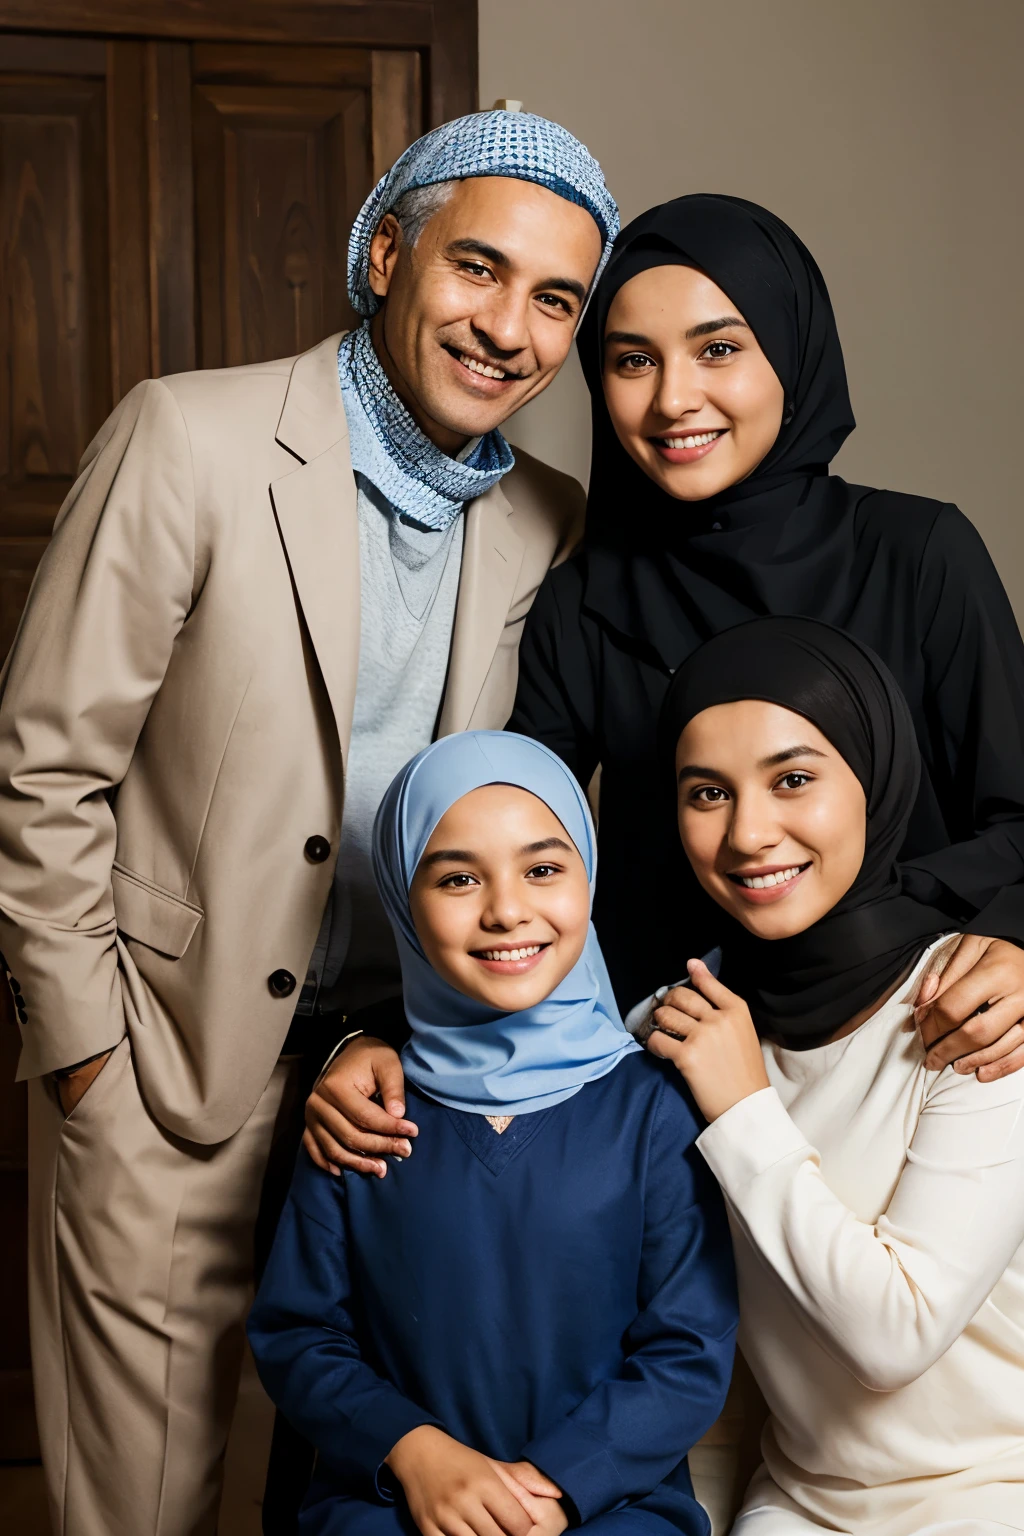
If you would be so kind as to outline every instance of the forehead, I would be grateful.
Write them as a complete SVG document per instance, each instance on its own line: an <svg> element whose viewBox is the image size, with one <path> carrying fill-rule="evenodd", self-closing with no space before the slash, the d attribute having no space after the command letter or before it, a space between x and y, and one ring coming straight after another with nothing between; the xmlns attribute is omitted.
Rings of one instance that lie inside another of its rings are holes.
<svg viewBox="0 0 1024 1536"><path fill-rule="evenodd" d="M588 283L601 255L602 241L598 225L588 210L539 185L511 177L473 177L458 181L452 194L437 217L440 243L458 239L479 239L503 252L517 266L539 267L548 276L569 275Z"/></svg>
<svg viewBox="0 0 1024 1536"><path fill-rule="evenodd" d="M733 315L744 318L733 302L708 275L692 267L668 265L652 267L634 276L618 290L607 313L606 330L650 330L654 325L682 331L710 319Z"/></svg>
<svg viewBox="0 0 1024 1536"><path fill-rule="evenodd" d="M799 745L809 746L828 756L836 756L835 750L821 731L803 715L777 704L760 700L740 700L709 707L693 718L684 729L677 746L677 767L685 763L698 763L705 767L720 767L724 770L741 771L782 750Z"/></svg>
<svg viewBox="0 0 1024 1536"><path fill-rule="evenodd" d="M506 784L491 784L468 792L447 809L436 825L426 845L425 852L450 844L455 833L460 837L459 846L485 851L512 842L517 848L525 842L555 835L567 836L560 820L545 802L533 793L518 786Z"/></svg>

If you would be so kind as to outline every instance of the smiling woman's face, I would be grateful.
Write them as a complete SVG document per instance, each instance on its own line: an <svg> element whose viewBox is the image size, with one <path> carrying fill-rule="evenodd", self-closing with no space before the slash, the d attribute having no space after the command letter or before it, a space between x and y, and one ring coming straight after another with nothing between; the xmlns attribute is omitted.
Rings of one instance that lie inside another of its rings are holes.
<svg viewBox="0 0 1024 1536"><path fill-rule="evenodd" d="M440 976L459 991L502 1012L516 1012L534 1006L548 996L579 960L589 931L590 891L583 860L557 817L541 799L515 786L490 784L461 797L438 822L424 850L410 890L411 915L426 957Z"/></svg>
<svg viewBox="0 0 1024 1536"><path fill-rule="evenodd" d="M671 496L684 501L702 501L747 478L766 456L778 436L785 404L783 387L738 308L706 274L689 267L665 266L648 269L624 284L613 299L606 324L603 381L608 409L619 441L649 477Z"/></svg>
<svg viewBox="0 0 1024 1536"><path fill-rule="evenodd" d="M709 707L688 723L678 742L676 756L679 827L684 849L702 887L722 907L760 938L776 939L802 932L833 909L854 883L863 862L866 832L866 800L860 781L827 738L806 718L780 706L755 699Z"/></svg>

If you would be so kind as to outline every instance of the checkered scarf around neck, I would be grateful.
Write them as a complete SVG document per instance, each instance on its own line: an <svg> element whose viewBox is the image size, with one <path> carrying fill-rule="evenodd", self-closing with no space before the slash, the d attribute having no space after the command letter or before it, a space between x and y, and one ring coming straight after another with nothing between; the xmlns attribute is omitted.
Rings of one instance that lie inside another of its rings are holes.
<svg viewBox="0 0 1024 1536"><path fill-rule="evenodd" d="M579 141L561 126L534 114L496 110L464 116L433 130L407 149L366 200L354 223L348 251L348 292L355 311L364 317L364 325L343 340L338 355L339 376L348 419L354 469L372 482L399 512L425 527L442 530L448 527L466 503L490 490L515 463L511 448L497 429L483 436L463 459L450 458L424 435L392 387L370 339L369 322L380 306L368 280L370 242L382 219L407 191L441 182L480 176L505 176L537 184L590 211L602 235L603 249L594 284L603 269L619 227L618 209L607 188L599 165Z"/></svg>
<svg viewBox="0 0 1024 1536"><path fill-rule="evenodd" d="M465 503L485 493L512 468L515 456L500 431L494 430L479 439L465 460L450 457L426 437L394 390L377 355L366 323L344 338L338 351L338 370L349 430L351 461L355 472L366 477L399 513L423 527L443 532L455 520Z"/></svg>

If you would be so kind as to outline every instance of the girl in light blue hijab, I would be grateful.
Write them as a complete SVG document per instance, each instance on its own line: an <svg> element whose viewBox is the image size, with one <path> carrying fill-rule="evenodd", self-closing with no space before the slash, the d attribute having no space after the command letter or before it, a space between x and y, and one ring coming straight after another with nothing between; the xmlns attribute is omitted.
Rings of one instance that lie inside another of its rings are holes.
<svg viewBox="0 0 1024 1536"><path fill-rule="evenodd" d="M571 1520L602 1536L705 1536L708 1520L694 1498L685 1456L719 1414L731 1374L736 1312L731 1245L720 1196L694 1143L702 1126L681 1078L633 1043L619 1019L590 917L595 869L595 834L582 790L546 747L508 733L481 732L448 737L420 753L395 779L378 813L374 838L375 873L399 944L410 1038L403 1057L418 1134L409 1157L391 1159L386 1178L322 1172L303 1151L248 1329L263 1383L288 1419L318 1449L317 1468L300 1520L302 1536L495 1536L559 1536Z"/></svg>
<svg viewBox="0 0 1024 1536"><path fill-rule="evenodd" d="M415 756L390 785L375 821L373 858L376 881L396 937L401 962L405 1011L412 1036L402 1055L406 1077L434 1099L452 1108L493 1115L520 1115L558 1104L616 1067L624 1054L640 1049L622 1023L593 925L589 924L583 952L568 973L541 1002L516 1012L501 1012L490 1003L467 995L442 977L427 960L410 911L410 887L431 835L444 815L460 798L484 786L504 784L528 791L547 806L559 820L583 862L592 904L596 871L596 837L588 805L578 782L556 755L533 740L504 732L478 731L443 738Z"/></svg>

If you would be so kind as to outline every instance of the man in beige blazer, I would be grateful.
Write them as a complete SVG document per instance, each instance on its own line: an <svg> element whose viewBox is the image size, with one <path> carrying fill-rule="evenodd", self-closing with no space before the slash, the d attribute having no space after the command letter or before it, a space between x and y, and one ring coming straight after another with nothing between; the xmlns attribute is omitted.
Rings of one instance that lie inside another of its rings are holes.
<svg viewBox="0 0 1024 1536"><path fill-rule="evenodd" d="M597 164L565 130L528 115L493 112L450 123L411 148L371 196L353 229L349 292L366 325L290 360L142 383L123 400L90 446L43 560L0 687L0 942L24 1037L20 1076L29 1079L32 1335L38 1413L53 1525L64 1536L187 1536L215 1532L222 1454L233 1409L252 1271L253 1232L265 1166L298 1091L297 1058L340 1030L347 978L360 973L359 922L369 897L352 883L378 786L433 734L503 725L513 701L520 626L548 566L568 554L581 529L581 488L503 442L497 425L548 384L567 353L582 306L618 225Z"/></svg>

